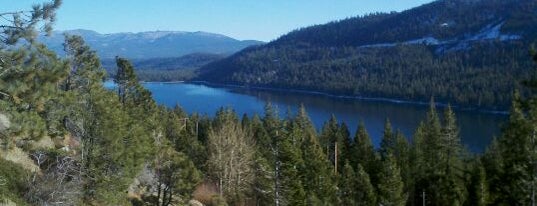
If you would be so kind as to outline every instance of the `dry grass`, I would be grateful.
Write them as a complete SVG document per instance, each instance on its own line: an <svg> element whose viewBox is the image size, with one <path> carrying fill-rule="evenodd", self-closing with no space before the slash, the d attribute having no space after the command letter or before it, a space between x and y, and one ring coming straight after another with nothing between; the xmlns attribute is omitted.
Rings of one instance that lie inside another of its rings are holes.
<svg viewBox="0 0 537 206"><path fill-rule="evenodd" d="M54 143L50 137L46 136L39 139L40 140L33 143L32 142L32 147L34 150L41 149L53 149L55 148L55 144Z"/></svg>
<svg viewBox="0 0 537 206"><path fill-rule="evenodd" d="M197 200L205 205L210 205L212 202L212 200L215 195L218 196L219 194L216 186L212 183L208 182L205 182L196 187L196 188L193 194L193 199Z"/></svg>
<svg viewBox="0 0 537 206"><path fill-rule="evenodd" d="M28 155L28 154L24 152L21 148L15 147L13 147L6 150L4 150L0 149L0 158L13 162L20 165L21 166L27 170L34 172L38 172L41 170L40 169Z"/></svg>

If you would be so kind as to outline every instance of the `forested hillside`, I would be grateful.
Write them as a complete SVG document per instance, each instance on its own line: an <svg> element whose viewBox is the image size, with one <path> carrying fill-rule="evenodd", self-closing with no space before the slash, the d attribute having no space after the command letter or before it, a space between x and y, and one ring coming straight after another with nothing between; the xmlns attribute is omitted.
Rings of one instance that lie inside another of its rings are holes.
<svg viewBox="0 0 537 206"><path fill-rule="evenodd" d="M197 69L210 63L222 59L226 55L198 53L190 54L179 57L169 58L131 59L133 65L136 69L137 77L142 81L175 81L188 80L193 78ZM105 69L109 77L113 77L117 70L116 59L102 59L102 65Z"/></svg>
<svg viewBox="0 0 537 206"><path fill-rule="evenodd" d="M200 70L198 79L213 82L319 91L343 95L391 98L418 101L426 101L433 96L441 102L451 102L458 105L491 109L507 109L511 99L511 93L516 88L520 88L517 82L528 75L528 69L531 65L528 56L529 45L535 40L537 28L537 2L530 0L479 0L475 1L457 0L440 0L416 8L401 12L372 14L305 28L294 31L268 44L252 48L248 48L230 57L207 65Z"/></svg>

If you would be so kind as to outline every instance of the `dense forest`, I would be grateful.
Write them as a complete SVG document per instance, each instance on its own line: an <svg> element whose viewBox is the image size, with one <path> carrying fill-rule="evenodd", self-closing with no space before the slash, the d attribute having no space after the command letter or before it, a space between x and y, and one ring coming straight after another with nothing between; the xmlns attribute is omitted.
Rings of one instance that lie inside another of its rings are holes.
<svg viewBox="0 0 537 206"><path fill-rule="evenodd" d="M14 19L16 23L0 27L0 203L14 205L277 205L493 205L534 205L537 186L537 121L537 94L524 98L514 92L510 117L504 128L502 135L495 139L484 154L471 154L461 145L455 115L449 106L440 116L432 100L429 112L412 137L405 137L391 126L387 119L380 148L375 148L363 124L357 125L355 136L350 135L353 126L338 122L335 116L329 119L319 133L314 128L304 106L295 114L279 117L277 109L267 103L264 116L240 116L228 108L223 108L212 118L195 114L186 114L180 107L168 108L156 104L148 91L138 81L133 64L129 60L119 57L115 60L118 69L113 77L118 88L109 91L102 86L105 72L95 52L78 36L67 36L65 40L66 57L62 58L34 40L36 27L50 31L55 11L61 4L60 0L36 6L26 15L15 13L0 14L4 17ZM522 83L531 93L537 89L537 80L528 79ZM537 67L531 64L531 76L537 79ZM26 44L20 47L8 47L26 39ZM537 53L533 53L533 59L537 62Z"/></svg>
<svg viewBox="0 0 537 206"><path fill-rule="evenodd" d="M131 61L136 70L137 76L140 81L158 81L163 82L188 80L193 79L195 75L195 71L201 67L206 65L211 62L222 59L225 55L218 54L198 53L194 53L175 58L161 58L139 59L132 59ZM109 78L113 77L117 70L116 61L115 59L103 59L101 63L103 68L105 68Z"/></svg>
<svg viewBox="0 0 537 206"><path fill-rule="evenodd" d="M294 31L268 44L246 49L228 58L209 64L200 70L197 79L222 83L308 90L318 91L341 95L392 98L425 102L433 95L440 102L450 102L456 105L499 110L507 110L512 99L511 93L516 89L522 89L518 82L529 74L528 45L535 40L537 17L535 0L481 0L475 1L453 0L439 0L416 8L401 12L372 14L305 28Z"/></svg>

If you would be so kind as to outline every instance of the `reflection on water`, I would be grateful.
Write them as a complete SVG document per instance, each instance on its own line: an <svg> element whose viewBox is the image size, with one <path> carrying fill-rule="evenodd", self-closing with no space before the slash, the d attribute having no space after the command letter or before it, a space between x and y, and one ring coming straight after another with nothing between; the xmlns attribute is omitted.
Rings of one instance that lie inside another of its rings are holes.
<svg viewBox="0 0 537 206"><path fill-rule="evenodd" d="M232 107L239 115L246 114L250 115L257 114L262 115L264 106L269 101L279 108L280 115L284 116L288 109L294 113L300 104L304 104L313 122L318 129L334 114L339 121L345 122L354 134L360 120L363 120L375 145L379 145L386 117L389 118L394 128L399 130L409 137L413 134L419 122L425 118L428 107L423 105L400 104L385 102L338 98L319 95L291 92L252 89L233 87L219 87L188 83L167 84L159 83L147 83L143 85L152 92L155 100L159 103L172 107L178 104L189 113L196 112L212 116L221 107ZM505 120L507 116L467 111L456 111L458 121L463 142L471 151L480 152L487 146L494 135L499 135L499 126Z"/></svg>

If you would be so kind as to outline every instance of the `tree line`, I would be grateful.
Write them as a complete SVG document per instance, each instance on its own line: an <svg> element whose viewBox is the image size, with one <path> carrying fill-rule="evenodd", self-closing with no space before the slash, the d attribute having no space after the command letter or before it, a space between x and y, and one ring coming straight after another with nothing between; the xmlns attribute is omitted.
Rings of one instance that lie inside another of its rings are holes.
<svg viewBox="0 0 537 206"><path fill-rule="evenodd" d="M265 45L248 48L228 58L208 64L200 69L197 79L220 83L318 91L341 95L389 98L425 102L433 95L437 101L464 107L508 111L513 91L517 89L525 96L524 88L519 85L520 81L529 75L527 68L533 66L527 55L527 46L536 39L536 31L533 25L537 22L537 17L533 11L537 8L537 4L530 0L511 0L507 1L491 0L468 1L454 0L444 0L432 2L403 12L371 14L304 28L293 31ZM483 39L485 34L496 33L515 38L507 41L498 36L494 39ZM443 43L433 44L422 42L424 38L434 39ZM417 41L413 44L407 44L406 41Z"/></svg>

